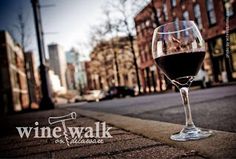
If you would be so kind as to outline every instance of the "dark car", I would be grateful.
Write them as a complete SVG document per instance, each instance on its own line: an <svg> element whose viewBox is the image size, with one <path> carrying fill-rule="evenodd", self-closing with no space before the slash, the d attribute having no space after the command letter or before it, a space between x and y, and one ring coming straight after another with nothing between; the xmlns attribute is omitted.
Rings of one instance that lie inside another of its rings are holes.
<svg viewBox="0 0 236 159"><path fill-rule="evenodd" d="M135 92L134 89L130 88L126 86L119 86L115 87L111 87L108 92L108 98L113 98L118 97L118 98L122 97L131 96L135 96Z"/></svg>

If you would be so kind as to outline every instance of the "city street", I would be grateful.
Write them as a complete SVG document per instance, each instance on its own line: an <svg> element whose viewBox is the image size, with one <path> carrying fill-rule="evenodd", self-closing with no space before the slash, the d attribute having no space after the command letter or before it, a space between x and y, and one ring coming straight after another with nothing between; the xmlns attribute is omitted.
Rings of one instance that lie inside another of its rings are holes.
<svg viewBox="0 0 236 159"><path fill-rule="evenodd" d="M85 109L118 114L145 119L149 119L154 120L180 124L184 124L185 121L184 112L179 93L166 93L164 94L160 94L148 95L136 97L129 97L122 99L116 99L98 102L76 104L73 106ZM235 84L230 86L225 86L217 87L206 89L202 89L194 90L190 91L190 100L193 118L195 125L200 127L233 132L236 132L236 104L236 88Z"/></svg>

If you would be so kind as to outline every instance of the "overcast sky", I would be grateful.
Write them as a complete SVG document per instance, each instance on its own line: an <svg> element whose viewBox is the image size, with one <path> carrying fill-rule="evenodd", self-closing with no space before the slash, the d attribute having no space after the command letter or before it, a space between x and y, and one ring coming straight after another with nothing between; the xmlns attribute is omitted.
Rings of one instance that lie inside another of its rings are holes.
<svg viewBox="0 0 236 159"><path fill-rule="evenodd" d="M43 7L41 10L42 15L43 27L45 33L45 45L55 42L61 44L65 50L69 50L72 47L78 47L78 44L82 45L88 41L90 26L97 24L101 21L102 15L102 7L104 4L105 0L40 0L41 5L49 5L51 4L55 6L49 7ZM27 33L31 36L28 43L27 50L32 50L37 53L36 39L35 34L33 17L33 13L30 0L0 0L0 30L6 30L12 33L16 33L14 25L17 24L17 16L22 10L26 20L27 20ZM84 48L86 53L86 48ZM44 48L47 50L47 47Z"/></svg>
<svg viewBox="0 0 236 159"><path fill-rule="evenodd" d="M45 44L46 56L47 58L47 45L51 43L57 43L63 46L65 51L67 51L73 47L78 48L80 53L88 57L90 49L92 49L88 47L91 27L104 21L104 17L103 10L108 0L39 0L41 7L42 20L43 24L43 29L45 34L44 39ZM17 32L14 26L18 23L17 19L17 15L22 11L25 18L27 34L28 40L27 45L25 50L27 51L31 50L35 53L37 62L38 60L38 49L36 44L35 29L31 0L0 0L0 30L6 30L12 34L19 43L19 36L17 36ZM142 0L140 1L129 1L136 4L145 2ZM50 7L44 7L48 5L53 5ZM132 12L130 8L128 8L128 11ZM113 16L115 16L115 12L112 12ZM130 21L134 18L130 17Z"/></svg>

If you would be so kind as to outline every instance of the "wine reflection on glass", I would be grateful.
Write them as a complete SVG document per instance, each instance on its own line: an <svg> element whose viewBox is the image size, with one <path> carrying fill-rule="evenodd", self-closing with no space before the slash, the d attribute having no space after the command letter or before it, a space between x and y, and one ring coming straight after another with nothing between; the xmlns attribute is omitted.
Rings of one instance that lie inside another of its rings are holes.
<svg viewBox="0 0 236 159"><path fill-rule="evenodd" d="M193 21L180 21L176 22L173 22L162 25L156 28L153 35L152 46L152 55L157 65L171 82L173 84L179 89L181 95L185 113L185 118L186 122L184 128L179 132L174 134L169 137L173 140L178 141L199 140L198 139L206 138L212 135L212 131L206 130L202 130L194 125L192 118L190 106L189 102L189 98L188 91L189 93L189 88L194 78L197 74L202 65L205 55L205 44L203 39L197 27Z"/></svg>

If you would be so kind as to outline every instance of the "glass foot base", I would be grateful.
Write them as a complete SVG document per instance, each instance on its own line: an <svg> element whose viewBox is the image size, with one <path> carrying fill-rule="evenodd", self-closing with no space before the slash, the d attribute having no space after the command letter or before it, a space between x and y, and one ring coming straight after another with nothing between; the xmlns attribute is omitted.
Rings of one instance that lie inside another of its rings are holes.
<svg viewBox="0 0 236 159"><path fill-rule="evenodd" d="M179 141L184 141L197 140L201 139L206 138L212 135L212 131L208 130L202 130L194 126L192 127L186 127L184 128L179 132L172 135L171 135L170 139L172 140Z"/></svg>

